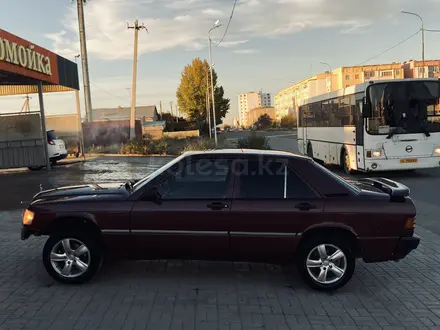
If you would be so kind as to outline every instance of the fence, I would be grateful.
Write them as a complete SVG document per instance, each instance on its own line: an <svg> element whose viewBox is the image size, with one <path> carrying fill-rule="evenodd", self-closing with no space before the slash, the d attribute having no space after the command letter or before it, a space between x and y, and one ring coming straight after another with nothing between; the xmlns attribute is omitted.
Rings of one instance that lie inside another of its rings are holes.
<svg viewBox="0 0 440 330"><path fill-rule="evenodd" d="M0 115L0 169L26 167L37 167L45 165L45 158L43 142L43 137L41 129L40 112L30 112L26 113L8 113Z"/></svg>

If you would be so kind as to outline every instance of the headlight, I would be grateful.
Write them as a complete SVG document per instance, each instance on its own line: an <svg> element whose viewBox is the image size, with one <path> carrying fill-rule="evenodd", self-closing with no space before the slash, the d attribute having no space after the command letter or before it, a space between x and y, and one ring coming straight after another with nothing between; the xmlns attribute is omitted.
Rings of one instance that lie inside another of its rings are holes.
<svg viewBox="0 0 440 330"><path fill-rule="evenodd" d="M35 213L29 210L27 208L23 216L23 225L28 225L32 224L32 222L34 218Z"/></svg>
<svg viewBox="0 0 440 330"><path fill-rule="evenodd" d="M384 151L382 150L368 150L366 153L366 157L369 158L380 158L384 157Z"/></svg>
<svg viewBox="0 0 440 330"><path fill-rule="evenodd" d="M434 150L433 154L436 155L440 156L440 146L438 146L434 148Z"/></svg>

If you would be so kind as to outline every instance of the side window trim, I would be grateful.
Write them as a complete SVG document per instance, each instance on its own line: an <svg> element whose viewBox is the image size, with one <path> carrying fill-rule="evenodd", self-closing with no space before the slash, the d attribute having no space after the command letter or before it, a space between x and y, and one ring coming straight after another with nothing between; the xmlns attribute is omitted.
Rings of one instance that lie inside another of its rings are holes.
<svg viewBox="0 0 440 330"><path fill-rule="evenodd" d="M240 192L241 194L240 187L241 181L243 174L241 173L238 175L233 175L234 179L234 183L233 187L232 198L234 200L265 200L265 199L274 201L275 200L286 200L284 199L293 200L309 200L313 199L320 200L325 198L316 189L307 182L301 178L301 177L289 162L288 164L284 164L284 180L283 185L284 189L282 198L248 198L240 197ZM299 180L314 194L314 198L287 198L288 188L288 184L287 186L288 178L288 170L289 170L296 175ZM247 159L243 159L241 161L252 162L252 160ZM238 166L237 165L234 161L232 166ZM270 159L265 160L270 162ZM233 168L235 173L236 168Z"/></svg>
<svg viewBox="0 0 440 330"><path fill-rule="evenodd" d="M182 162L176 163L173 167L169 168L172 170L181 166L185 168L196 162L205 160L211 161L222 160L230 162L229 167L229 172L226 179L227 187L226 194L226 198L212 198L208 197L202 198L190 198L168 199L164 198L164 201L194 201L225 200L229 200L233 198L233 190L235 182L235 176L230 174L232 173L233 158L208 158L184 159L183 158ZM160 185L163 181L176 176L173 173L164 172L156 178L148 185L147 189L151 189Z"/></svg>

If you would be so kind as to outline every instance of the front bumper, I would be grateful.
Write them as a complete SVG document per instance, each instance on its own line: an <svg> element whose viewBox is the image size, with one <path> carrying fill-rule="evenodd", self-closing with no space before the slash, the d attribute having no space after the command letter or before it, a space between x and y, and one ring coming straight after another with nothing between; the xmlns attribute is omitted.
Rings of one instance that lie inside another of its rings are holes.
<svg viewBox="0 0 440 330"><path fill-rule="evenodd" d="M417 248L420 242L420 238L416 235L415 235L411 237L401 237L394 253L394 260L399 260L405 258L409 253Z"/></svg>
<svg viewBox="0 0 440 330"><path fill-rule="evenodd" d="M32 231L31 231L27 228L26 227L22 227L21 232L21 240L25 240L29 238L33 233Z"/></svg>

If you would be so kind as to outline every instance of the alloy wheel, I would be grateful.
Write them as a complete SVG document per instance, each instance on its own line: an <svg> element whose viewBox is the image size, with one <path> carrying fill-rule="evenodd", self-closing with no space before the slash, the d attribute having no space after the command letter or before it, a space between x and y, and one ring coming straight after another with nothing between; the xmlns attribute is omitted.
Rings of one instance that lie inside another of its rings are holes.
<svg viewBox="0 0 440 330"><path fill-rule="evenodd" d="M347 259L343 251L335 245L329 244L320 244L311 250L306 259L306 266L309 274L313 280L321 284L331 284L340 280L346 272L347 268Z"/></svg>
<svg viewBox="0 0 440 330"><path fill-rule="evenodd" d="M79 240L74 238L64 238L56 243L51 250L49 258L51 264L54 270L61 276L67 278L74 278L83 275L89 268L91 261L91 255L87 246Z"/></svg>

